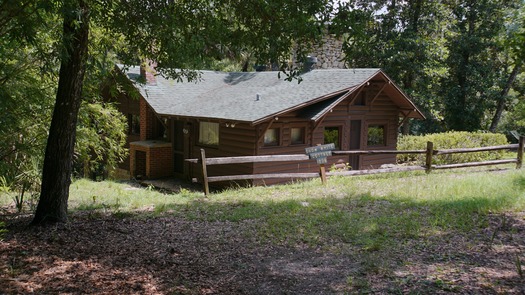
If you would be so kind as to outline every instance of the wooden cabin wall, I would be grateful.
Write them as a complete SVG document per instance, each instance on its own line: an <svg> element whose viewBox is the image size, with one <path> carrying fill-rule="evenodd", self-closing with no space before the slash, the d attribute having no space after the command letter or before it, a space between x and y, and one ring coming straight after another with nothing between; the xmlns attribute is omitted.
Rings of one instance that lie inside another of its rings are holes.
<svg viewBox="0 0 525 295"><path fill-rule="evenodd" d="M399 115L399 111L397 107L387 95L383 94L378 96L370 106L368 111L365 116L362 132L362 149L369 150L395 150L397 146L398 131ZM384 164L396 164L396 155L390 154L385 154L383 155L368 155L362 156L362 160L360 169L369 169L378 168ZM368 125L384 125L386 129L386 142L384 146L367 146ZM352 112L352 105L350 108L350 112Z"/></svg>
<svg viewBox="0 0 525 295"><path fill-rule="evenodd" d="M255 155L256 145L256 140L257 142L255 127L245 123L237 123L234 127L229 123L223 122L219 123L219 147L211 147L199 145L198 140L198 136L199 124L197 120L192 120L192 128L194 136L190 140L191 149L190 154L190 158L200 158L200 150L204 149L207 158L218 157L246 156ZM213 165L207 167L208 176L228 175L249 174L253 174L253 164L247 162L246 164L224 165ZM193 167L190 172L191 176L201 179L202 173L200 166L192 164ZM212 183L212 185L219 186L231 185L231 183ZM251 181L240 181L239 184L251 184Z"/></svg>
<svg viewBox="0 0 525 295"><path fill-rule="evenodd" d="M373 95L368 95L365 105L357 105L352 101L353 97L349 97L333 108L317 126L309 121L298 119L295 112L282 117L272 123L271 128L281 128L281 145L273 147L263 147L262 142L258 144L258 155L287 154L304 154L306 147L324 143L324 127L340 127L340 136L341 150L350 150L350 129L352 120L361 120L359 150L395 150L397 143L399 112L397 107L386 94L382 93L376 97L378 86L372 86L367 90ZM320 166L312 160L307 162L288 162L258 163L254 164L254 173L283 173L306 172L318 172ZM384 164L395 163L396 159L395 155L361 155L359 166L351 169L366 169L377 168ZM385 127L386 137L384 146L367 146L368 127L372 125L381 125ZM290 128L299 124L306 126L306 140L304 145L290 145ZM343 164L351 162L348 156L333 156L328 158L328 162L325 166L329 169L334 164ZM271 184L284 182L287 180L277 179L269 179L255 183ZM263 130L266 123L260 125L258 130ZM370 101L375 97L371 105Z"/></svg>
<svg viewBox="0 0 525 295"><path fill-rule="evenodd" d="M257 155L299 154L305 154L305 148L312 145L312 133L313 127L310 121L302 118L297 118L297 113L294 112L280 117L272 122L270 128L279 128L280 132L280 146L264 146L263 139L264 133L269 122L263 123L258 126L257 130L260 140L257 145ZM281 162L259 163L254 163L254 174L277 173L293 173L316 172L320 169L315 160L301 162ZM291 128L304 128L305 132L305 140L303 144L292 144L291 139ZM258 185L265 184L273 184L286 182L290 182L290 179L266 179L264 180L255 180L254 184Z"/></svg>

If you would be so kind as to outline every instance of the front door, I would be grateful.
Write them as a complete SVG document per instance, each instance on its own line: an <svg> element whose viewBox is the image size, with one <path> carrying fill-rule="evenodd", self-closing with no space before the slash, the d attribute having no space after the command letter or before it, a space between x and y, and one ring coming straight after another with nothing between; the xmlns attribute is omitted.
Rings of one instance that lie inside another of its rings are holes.
<svg viewBox="0 0 525 295"><path fill-rule="evenodd" d="M173 135L172 140L173 150L174 172L176 176L180 177L184 177L185 172L184 169L185 165L184 164L185 153L184 149L185 145L184 132L184 121L174 120L173 123Z"/></svg>
<svg viewBox="0 0 525 295"><path fill-rule="evenodd" d="M361 148L361 129L362 121L360 120L351 120L350 123L350 133L349 140L350 138L349 146L349 150L360 150ZM349 158L349 163L353 171L354 170L359 170L360 168L360 160L361 156L359 155L350 155Z"/></svg>

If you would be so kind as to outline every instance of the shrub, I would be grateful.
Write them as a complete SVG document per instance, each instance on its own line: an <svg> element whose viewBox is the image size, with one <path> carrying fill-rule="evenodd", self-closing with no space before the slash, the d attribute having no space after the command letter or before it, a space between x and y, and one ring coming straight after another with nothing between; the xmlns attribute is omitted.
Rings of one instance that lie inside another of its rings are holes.
<svg viewBox="0 0 525 295"><path fill-rule="evenodd" d="M1 222L0 223L0 241L4 240L3 239L4 234L8 231L6 230L5 229L5 223Z"/></svg>
<svg viewBox="0 0 525 295"><path fill-rule="evenodd" d="M502 145L508 144L506 136L502 134L487 133L479 132L450 131L443 133L429 134L422 136L417 136L407 135L399 137L397 148L399 150L420 150L425 149L428 141L433 142L435 149L473 148ZM493 151L470 153L439 155L433 157L433 164L449 164L482 161L501 159L506 151L501 150L499 151ZM401 154L396 157L399 163L413 162L424 163L425 159L425 154Z"/></svg>

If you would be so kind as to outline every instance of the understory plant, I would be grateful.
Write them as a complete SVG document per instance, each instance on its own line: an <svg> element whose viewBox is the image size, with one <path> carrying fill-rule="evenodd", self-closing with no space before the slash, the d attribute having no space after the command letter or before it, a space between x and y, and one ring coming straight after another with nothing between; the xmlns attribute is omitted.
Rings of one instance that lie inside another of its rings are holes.
<svg viewBox="0 0 525 295"><path fill-rule="evenodd" d="M492 146L507 145L508 143L506 136L502 134L481 132L450 131L442 133L429 134L421 136L405 135L399 137L397 147L398 150L425 150L427 146L427 142L432 142L434 150L445 149L470 148L475 148ZM434 164L450 164L501 159L505 153L502 149L497 151L493 151L439 155L433 158ZM425 159L425 154L398 154L397 161L401 163L409 163L411 162L424 163Z"/></svg>

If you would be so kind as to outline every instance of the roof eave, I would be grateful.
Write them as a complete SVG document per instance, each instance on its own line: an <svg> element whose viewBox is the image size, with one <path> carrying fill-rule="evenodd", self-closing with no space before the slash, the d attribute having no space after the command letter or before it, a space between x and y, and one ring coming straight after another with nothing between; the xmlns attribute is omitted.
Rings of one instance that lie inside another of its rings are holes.
<svg viewBox="0 0 525 295"><path fill-rule="evenodd" d="M412 118L424 120L426 118L423 114L417 107L403 90L398 87L396 83L384 72L381 69L380 72L387 80L391 82L391 84L402 96L410 105L415 114L412 115L412 111L411 114L407 117Z"/></svg>
<svg viewBox="0 0 525 295"><path fill-rule="evenodd" d="M352 86L326 95L316 98L313 99L307 102L299 104L294 106L280 111L260 118L253 121L251 123L252 126L257 125L261 123L290 112L303 108L308 106L334 97L335 96L343 94L346 92L350 92L355 86Z"/></svg>

